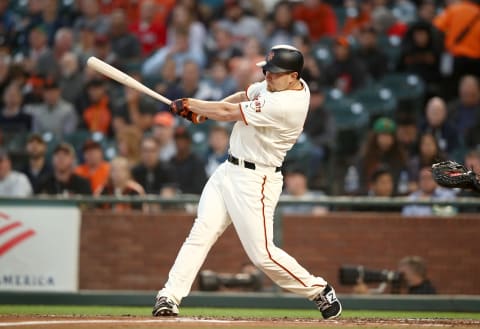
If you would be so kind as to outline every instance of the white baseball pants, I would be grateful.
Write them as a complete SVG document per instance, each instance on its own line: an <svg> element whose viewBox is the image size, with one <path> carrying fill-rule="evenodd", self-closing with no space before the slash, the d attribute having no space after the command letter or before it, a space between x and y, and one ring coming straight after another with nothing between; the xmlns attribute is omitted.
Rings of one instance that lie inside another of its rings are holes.
<svg viewBox="0 0 480 329"><path fill-rule="evenodd" d="M169 297L179 305L183 297L188 295L194 280L202 265L210 249L217 239L232 222L235 228L243 247L251 261L279 286L309 299L315 298L327 283L323 278L313 276L292 257L282 250L276 247L273 242L273 217L275 208L282 190L283 178L280 172L275 172L275 168L257 168L253 170L226 162L218 167L205 186L198 205L198 214L190 233L180 250L174 264L169 273L168 281L158 295Z"/></svg>

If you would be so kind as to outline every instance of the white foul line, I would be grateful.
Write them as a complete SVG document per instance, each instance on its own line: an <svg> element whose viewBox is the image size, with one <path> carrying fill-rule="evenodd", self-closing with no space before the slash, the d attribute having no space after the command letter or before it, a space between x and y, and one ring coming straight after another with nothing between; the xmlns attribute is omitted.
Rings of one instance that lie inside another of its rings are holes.
<svg viewBox="0 0 480 329"><path fill-rule="evenodd" d="M55 325L59 324L63 325L74 324L105 324L138 323L140 324L145 323L196 323L200 322L203 323L222 324L241 323L247 323L252 321L238 320L233 321L231 320L213 320L203 319L183 318L167 319L161 318L163 319L119 319L115 320L109 319L89 319L55 320L43 320L31 321L9 322L4 322L0 323L0 327L22 326L41 325Z"/></svg>

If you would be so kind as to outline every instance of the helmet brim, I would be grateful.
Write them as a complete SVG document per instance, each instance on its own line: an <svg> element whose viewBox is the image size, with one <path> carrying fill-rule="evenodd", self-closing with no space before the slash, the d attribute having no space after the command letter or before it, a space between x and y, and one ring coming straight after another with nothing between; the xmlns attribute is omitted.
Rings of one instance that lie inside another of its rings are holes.
<svg viewBox="0 0 480 329"><path fill-rule="evenodd" d="M275 65L270 62L265 61L261 61L261 62L256 63L256 66L260 67L264 70L262 71L267 71L273 73L279 73L294 72L294 71L281 68Z"/></svg>

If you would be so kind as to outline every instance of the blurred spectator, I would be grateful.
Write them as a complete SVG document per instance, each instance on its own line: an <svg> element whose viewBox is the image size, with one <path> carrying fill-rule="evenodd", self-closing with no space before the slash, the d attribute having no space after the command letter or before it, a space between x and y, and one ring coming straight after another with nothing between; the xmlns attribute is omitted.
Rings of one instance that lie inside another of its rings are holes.
<svg viewBox="0 0 480 329"><path fill-rule="evenodd" d="M148 77L157 75L169 56L175 61L176 67L176 75L180 76L183 72L184 63L188 61L193 61L201 67L205 66L206 59L203 50L195 51L193 48L189 47L187 30L184 29L175 31L176 34L175 43L170 43L166 46L158 50L147 59L144 62L142 66L142 76Z"/></svg>
<svg viewBox="0 0 480 329"><path fill-rule="evenodd" d="M141 56L141 46L137 37L128 30L128 22L124 10L119 8L114 10L110 16L110 22L109 35L111 43L111 50L115 53L117 61L116 63L121 68L125 69L132 61L139 60Z"/></svg>
<svg viewBox="0 0 480 329"><path fill-rule="evenodd" d="M328 85L337 88L346 94L365 86L368 78L368 73L363 63L353 54L347 39L343 37L339 37L335 41L333 48L334 59L332 63L326 67L325 72L326 81Z"/></svg>
<svg viewBox="0 0 480 329"><path fill-rule="evenodd" d="M321 0L306 0L302 3L297 5L294 9L294 19L302 21L308 26L309 35L314 43L323 37L328 36L334 36L337 31L337 19L332 7L328 4Z"/></svg>
<svg viewBox="0 0 480 329"><path fill-rule="evenodd" d="M226 126L217 124L209 129L208 148L206 156L206 160L205 171L208 177L210 177L219 165L224 162L228 159L229 139L229 135L228 130Z"/></svg>
<svg viewBox="0 0 480 329"><path fill-rule="evenodd" d="M370 0L359 1L353 0L344 0L344 5L346 13L346 18L342 30L342 35L352 35L357 36L360 31L367 26L371 25L371 21L372 1Z"/></svg>
<svg viewBox="0 0 480 329"><path fill-rule="evenodd" d="M24 84L21 84L21 87L23 95L23 104L26 110L32 105L38 105L44 103L43 97L44 85L46 80L45 77L37 75L29 75Z"/></svg>
<svg viewBox="0 0 480 329"><path fill-rule="evenodd" d="M418 182L418 190L410 194L408 198L413 201L422 200L430 200L434 201L447 200L455 199L455 192L452 190L439 187L434 180L431 171L431 166L427 166L422 168L419 173ZM407 216L428 216L452 214L451 208L425 205L409 205L402 208L402 215Z"/></svg>
<svg viewBox="0 0 480 329"><path fill-rule="evenodd" d="M369 180L369 184L368 193L369 196L382 197L392 197L394 194L394 179L392 174L387 167L380 167L376 170L375 170ZM380 209L387 210L387 211L392 209L384 207ZM373 210L369 206L369 211ZM379 209L374 210L378 211Z"/></svg>
<svg viewBox="0 0 480 329"><path fill-rule="evenodd" d="M92 193L89 181L74 173L74 167L76 159L75 156L75 152L73 148L70 144L61 141L55 148L53 152L53 157L52 161L53 165L53 174L39 186L38 194L57 194L65 196L79 194L90 194Z"/></svg>
<svg viewBox="0 0 480 329"><path fill-rule="evenodd" d="M250 37L245 42L245 47L242 57L235 57L228 61L231 71L231 75L234 80L238 90L245 90L251 83L262 80L264 77L262 72L255 64L265 59L264 52L260 43L256 38Z"/></svg>
<svg viewBox="0 0 480 329"><path fill-rule="evenodd" d="M329 110L325 108L324 104L325 100L325 94L318 84L318 83L313 82L309 85L311 94L310 98L309 109L304 126L304 132L308 137L313 146L310 155L311 159L309 177L315 177L323 169L322 164L325 163L330 153L334 147L336 135L336 126L334 118Z"/></svg>
<svg viewBox="0 0 480 329"><path fill-rule="evenodd" d="M12 66L12 60L10 56L5 54L6 55L0 55L0 95L3 95L5 89L11 81L12 79L12 75L11 70L12 72L11 64ZM0 108L3 107L3 101L4 100L0 99Z"/></svg>
<svg viewBox="0 0 480 329"><path fill-rule="evenodd" d="M434 35L433 28L430 23L420 21L411 25L402 41L400 59L398 65L399 70L419 75L427 83L427 92L429 95L438 94L439 90L440 70L439 72L440 57L442 49L441 45L437 44Z"/></svg>
<svg viewBox="0 0 480 329"><path fill-rule="evenodd" d="M154 118L154 125L152 129L152 136L156 141L158 145L158 150L157 157L161 160L159 161L168 162L174 156L176 152L176 148L175 143L173 138L174 134L174 129L175 119L171 113L167 112L159 112Z"/></svg>
<svg viewBox="0 0 480 329"><path fill-rule="evenodd" d="M301 73L301 77L310 85L312 83L318 83L322 86L326 84L326 78L323 73L324 69L323 65L319 63L314 55L311 42L309 37L303 36L296 36L293 41L293 45L303 53L304 59L304 65L303 69ZM257 72L259 71L257 66Z"/></svg>
<svg viewBox="0 0 480 329"><path fill-rule="evenodd" d="M75 32L78 33L80 29L84 26L88 25L93 27L96 34L106 34L108 31L109 23L107 18L101 14L99 6L99 1L95 0L80 0L79 6L81 14L79 18L75 21L74 26Z"/></svg>
<svg viewBox="0 0 480 329"><path fill-rule="evenodd" d="M471 75L462 76L458 89L458 99L453 100L452 102L448 104L448 119L451 121L462 140L466 137L468 133L474 126L476 124L480 122L480 84L478 78Z"/></svg>
<svg viewBox="0 0 480 329"><path fill-rule="evenodd" d="M427 276L427 271L425 261L421 257L417 256L408 256L400 260L398 267L398 271L402 276L407 286L407 294L436 294L436 290L430 281Z"/></svg>
<svg viewBox="0 0 480 329"><path fill-rule="evenodd" d="M11 83L5 90L3 94L3 100L4 106L0 113L0 130L2 130L5 136L9 136L15 134L23 133L31 131L32 123L32 119L30 115L25 112L22 106L22 94L19 86L15 83Z"/></svg>
<svg viewBox="0 0 480 329"><path fill-rule="evenodd" d="M356 54L361 62L363 63L370 77L378 81L386 72L388 68L388 58L383 50L379 48L378 43L377 37L377 33L373 27L365 26L359 30L358 42L359 42L358 48Z"/></svg>
<svg viewBox="0 0 480 329"><path fill-rule="evenodd" d="M75 104L82 93L84 86L84 81L82 73L79 68L79 61L78 57L75 53L71 52L66 52L62 57L59 64L60 66L60 76L58 81L60 86L61 96L64 100L72 104Z"/></svg>
<svg viewBox="0 0 480 329"><path fill-rule="evenodd" d="M293 44L293 36L308 36L308 29L304 22L298 20L294 20L293 15L293 6L291 2L284 0L282 0L276 3L272 16L266 27L267 29L267 43L264 47L270 49L272 46L280 44Z"/></svg>
<svg viewBox="0 0 480 329"><path fill-rule="evenodd" d="M36 70L38 61L41 56L45 56L45 54L51 54L51 50L48 44L48 38L47 33L43 25L37 25L31 29L28 35L28 44L23 51L16 54L14 58L17 61L21 62L23 67L27 72L32 73L39 73Z"/></svg>
<svg viewBox="0 0 480 329"><path fill-rule="evenodd" d="M444 74L453 73L452 86L456 86L460 78L467 74L471 74L480 78L480 41L480 23L480 4L475 0L466 0L453 3L447 6L434 20L434 25L445 34L445 47L448 52L453 58L453 62L450 66L444 70Z"/></svg>
<svg viewBox="0 0 480 329"><path fill-rule="evenodd" d="M416 19L417 13L417 9L415 5L412 1L408 0L395 0L392 10L393 15L400 21L404 23L408 24L412 22Z"/></svg>
<svg viewBox="0 0 480 329"><path fill-rule="evenodd" d="M209 100L213 99L213 90L209 86L207 82L202 79L201 69L197 63L190 60L184 62L181 76L181 80L174 90L167 90L166 94L168 98L173 99L181 97L189 97L198 99ZM177 95L180 97L173 97Z"/></svg>
<svg viewBox="0 0 480 329"><path fill-rule="evenodd" d="M447 154L451 154L456 150L459 143L459 136L458 132L453 125L452 120L447 120L447 108L445 102L439 97L432 97L426 105L425 116L426 121L422 124L421 131L423 133L431 133L435 138L439 146L441 151Z"/></svg>
<svg viewBox="0 0 480 329"><path fill-rule="evenodd" d="M175 173L175 177L177 177L178 186L180 193L191 194L200 194L207 180L204 164L199 157L192 152L191 145L191 137L185 127L179 126L175 131L174 137L177 151L175 155L171 160L170 163Z"/></svg>
<svg viewBox="0 0 480 329"><path fill-rule="evenodd" d="M367 179L372 176L375 171L383 165L389 168L394 178L395 193L402 194L408 192L408 177L404 177L407 167L406 156L395 136L396 126L394 122L390 119L385 117L381 117L374 122L372 129L368 135L360 152L359 163L360 189L364 192L367 190Z"/></svg>
<svg viewBox="0 0 480 329"><path fill-rule="evenodd" d="M407 25L403 22L399 21L392 12L387 6L385 1L375 1L378 2L374 4L374 8L371 13L372 21L373 26L379 34L385 35L389 37L398 38L402 38L407 30Z"/></svg>
<svg viewBox="0 0 480 329"><path fill-rule="evenodd" d="M419 5L418 3L417 13L417 17L418 21L422 21L427 22L433 25L433 22L435 17L437 13L436 2L435 0L421 0ZM435 28L434 33L438 36L439 31Z"/></svg>
<svg viewBox="0 0 480 329"><path fill-rule="evenodd" d="M227 24L223 22L215 22L211 30L212 36L211 44L208 48L207 54L208 56L208 61L210 64L213 60L218 59L228 62L242 55L242 50L235 44L231 30L231 27Z"/></svg>
<svg viewBox="0 0 480 329"><path fill-rule="evenodd" d="M146 95L126 86L122 87L122 97L117 97L115 104L116 112L124 113L130 122L141 131L146 131L150 130L153 124L153 119L157 111L156 109L157 105L154 99Z"/></svg>
<svg viewBox="0 0 480 329"><path fill-rule="evenodd" d="M176 70L177 70L176 66L176 62L172 56L167 56L164 63L161 68L160 75L160 80L155 84L154 89L160 94L164 95L168 92L166 91L175 89L177 84L179 80L177 76Z"/></svg>
<svg viewBox="0 0 480 329"><path fill-rule="evenodd" d="M62 15L60 6L61 6L60 2L56 0L43 0L43 6L41 14L41 19L42 23L45 27L48 34L49 45L53 44L55 34L60 28L65 26L69 24L68 20L65 19L64 15Z"/></svg>
<svg viewBox="0 0 480 329"><path fill-rule="evenodd" d="M60 68L59 64L62 58L65 53L73 51L74 38L73 33L71 29L63 27L58 30L55 35L54 44L52 50L47 52L43 52L38 58L36 63L35 72L41 75L46 76L52 76L58 78L60 75Z"/></svg>
<svg viewBox="0 0 480 329"><path fill-rule="evenodd" d="M81 100L83 101L79 108L83 119L84 126L91 132L99 132L105 135L111 135L112 110L109 96L107 90L106 82L102 79L96 79L98 78L91 80L86 84L86 88L88 100Z"/></svg>
<svg viewBox="0 0 480 329"><path fill-rule="evenodd" d="M284 188L283 195L290 196L297 200L306 200L320 197L326 195L320 191L311 191L308 187L308 180L306 171L301 168L300 165L292 165L286 168L284 176ZM307 214L322 215L328 212L328 208L322 206L306 204L299 204L295 205L293 204L280 207L283 214Z"/></svg>
<svg viewBox="0 0 480 329"><path fill-rule="evenodd" d="M109 176L107 176L108 180L96 190L95 195L110 196L114 196L118 197L125 196L136 196L145 194L143 187L138 183L132 179L128 159L121 157L115 157L110 164L111 166ZM123 211L133 209L142 209L142 203L114 203L112 204L102 204L101 208L108 209L112 209L116 211Z"/></svg>
<svg viewBox="0 0 480 329"><path fill-rule="evenodd" d="M142 138L142 131L138 129L138 127L130 125L123 128L115 134L116 140L116 145L118 149L117 155L125 158L129 161L130 169L137 165L140 161L140 146Z"/></svg>
<svg viewBox="0 0 480 329"><path fill-rule="evenodd" d="M2 26L1 31L1 36L3 40L2 44L12 46L15 41L17 32L16 19L15 14L9 8L10 1L6 0L0 0L0 25Z"/></svg>
<svg viewBox="0 0 480 329"><path fill-rule="evenodd" d="M401 147L407 156L407 158L414 156L418 153L417 145L418 135L418 130L416 116L407 112L403 111L397 111L396 118L395 122L397 127L396 132L396 137Z"/></svg>
<svg viewBox="0 0 480 329"><path fill-rule="evenodd" d="M26 150L28 157L28 161L21 170L28 178L33 189L34 193L38 193L39 186L46 180L49 178L52 173L51 165L47 163L46 156L47 147L46 143L43 139L40 134L31 134L28 139L26 145Z"/></svg>
<svg viewBox="0 0 480 329"><path fill-rule="evenodd" d="M417 189L416 181L418 181L419 175L421 168L427 167L431 167L434 163L446 160L445 156L440 149L434 135L428 132L422 134L419 139L418 143L418 147L419 151L418 155L413 157L409 159L408 168L409 166L409 179L412 184L409 190L412 191Z"/></svg>
<svg viewBox="0 0 480 329"><path fill-rule="evenodd" d="M464 163L466 168L470 169L468 170L473 170L475 173L480 174L480 150L472 150L466 153Z"/></svg>
<svg viewBox="0 0 480 329"><path fill-rule="evenodd" d="M265 40L265 29L262 23L258 17L247 15L240 0L225 0L224 5L224 15L221 22L230 26L230 30L236 43L240 47L247 38L252 37L257 38L262 45Z"/></svg>
<svg viewBox="0 0 480 329"><path fill-rule="evenodd" d="M140 3L140 15L139 19L132 23L129 28L131 32L136 35L141 45L142 53L142 57L148 57L157 49L163 47L166 43L166 27L164 21L154 19L160 7L154 0L145 0Z"/></svg>
<svg viewBox="0 0 480 329"><path fill-rule="evenodd" d="M62 99L61 96L60 87L57 81L53 79L50 79L45 82L43 94L44 103L33 106L29 109L33 119L33 131L39 133L52 132L57 138L62 139L66 135L73 133L77 129L78 119L77 114L72 104Z"/></svg>
<svg viewBox="0 0 480 329"><path fill-rule="evenodd" d="M185 31L184 33L187 37L188 49L195 54L203 54L207 35L204 25L194 17L196 11L188 10L191 9L179 2L171 11L171 20L167 26L167 46L171 47L178 43L176 39L179 36L177 31Z"/></svg>
<svg viewBox="0 0 480 329"><path fill-rule="evenodd" d="M132 169L132 175L136 182L138 182L143 188L147 194L156 194L162 195L166 194L171 195L170 190L176 188L176 182L173 171L167 164L159 160L158 155L159 150L158 145L155 139L151 137L144 137L141 143L141 163L136 166Z"/></svg>
<svg viewBox="0 0 480 329"><path fill-rule="evenodd" d="M95 43L97 35L95 31L95 27L93 23L83 22L77 26L77 30L75 34L75 38L76 42L74 46L74 50L73 50L78 57L81 63L86 63L88 57L94 55L94 51Z"/></svg>
<svg viewBox="0 0 480 329"><path fill-rule="evenodd" d="M104 161L103 152L101 145L99 143L92 140L88 140L83 144L82 148L84 163L80 165L75 168L75 174L76 174L86 179L90 182L91 189L95 194L98 189L105 185L108 179L110 172L110 164L106 161Z"/></svg>
<svg viewBox="0 0 480 329"><path fill-rule="evenodd" d="M14 17L16 26L15 27L17 31L17 45L19 49L23 49L28 46L26 45L29 33L30 33L31 29L38 25L42 25L42 10L44 6L44 1L36 1L32 0L25 3L22 9L18 8L18 9L13 6L11 8L14 13L15 17ZM10 0L8 4L13 4Z"/></svg>
<svg viewBox="0 0 480 329"><path fill-rule="evenodd" d="M205 81L210 91L209 93L212 100L220 100L234 93L238 90L236 84L234 80L229 74L226 62L219 60L214 60L211 64L209 71L209 78Z"/></svg>
<svg viewBox="0 0 480 329"><path fill-rule="evenodd" d="M465 167L469 169L474 171L479 178L480 168L480 150L476 149L477 150L471 150L467 152L464 159L464 163ZM463 189L456 195L459 197L480 197L480 192L472 189ZM478 214L480 211L480 207L473 205L471 206L464 206L459 209L461 213L474 213Z"/></svg>
<svg viewBox="0 0 480 329"><path fill-rule="evenodd" d="M134 0L110 0L106 1L99 1L99 9L102 14L108 17L113 13L116 9L121 8L125 11L127 19L130 21L133 21L137 19L139 14L139 6L142 1ZM166 3L173 0L157 0L157 2L161 2Z"/></svg>
<svg viewBox="0 0 480 329"><path fill-rule="evenodd" d="M22 173L12 170L12 165L10 157L6 149L0 147L0 196L24 197L32 195L32 188L30 183L26 175Z"/></svg>
<svg viewBox="0 0 480 329"><path fill-rule="evenodd" d="M238 90L246 90L253 83L259 81L264 78L262 71L257 68L254 72L251 64L253 63L242 57L237 61L235 62L235 66L232 70L232 75L236 83Z"/></svg>
<svg viewBox="0 0 480 329"><path fill-rule="evenodd" d="M93 47L93 51L92 55L112 65L116 66L117 57L115 53L113 52L110 38L106 35L95 35ZM84 63L88 59L88 55L83 57Z"/></svg>

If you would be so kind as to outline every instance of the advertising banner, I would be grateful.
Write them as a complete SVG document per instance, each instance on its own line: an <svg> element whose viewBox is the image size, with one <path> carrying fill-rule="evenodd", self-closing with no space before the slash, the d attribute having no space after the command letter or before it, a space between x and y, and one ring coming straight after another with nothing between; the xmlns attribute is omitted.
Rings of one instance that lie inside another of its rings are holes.
<svg viewBox="0 0 480 329"><path fill-rule="evenodd" d="M79 235L80 231L80 210L74 206L24 206L0 206L0 291L42 291L73 292L78 290Z"/></svg>

